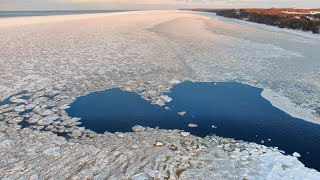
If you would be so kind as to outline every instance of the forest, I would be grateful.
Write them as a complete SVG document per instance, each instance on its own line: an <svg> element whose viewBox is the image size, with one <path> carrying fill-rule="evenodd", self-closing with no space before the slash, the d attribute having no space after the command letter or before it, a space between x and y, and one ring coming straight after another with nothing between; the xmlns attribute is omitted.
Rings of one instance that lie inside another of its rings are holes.
<svg viewBox="0 0 320 180"><path fill-rule="evenodd" d="M311 12L320 12L318 11L313 11L305 12L305 10L301 11L298 10L292 11L292 9L235 9L195 9L195 11L215 12L219 16L244 20L252 22L285 28L300 30L305 31L310 31L315 34L320 34L320 14L316 14Z"/></svg>

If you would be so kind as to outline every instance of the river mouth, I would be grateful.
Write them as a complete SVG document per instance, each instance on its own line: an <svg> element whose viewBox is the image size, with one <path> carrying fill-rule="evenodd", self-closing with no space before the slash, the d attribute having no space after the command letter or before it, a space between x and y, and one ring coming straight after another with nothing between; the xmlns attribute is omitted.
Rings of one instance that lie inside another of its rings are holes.
<svg viewBox="0 0 320 180"><path fill-rule="evenodd" d="M267 146L278 147L289 155L296 151L301 154L300 160L307 166L315 169L320 170L320 163L316 160L320 159L320 145L318 141L320 138L320 126L300 119L295 118L271 105L269 101L265 100L261 95L262 89L234 82L184 82L174 86L167 95L173 99L163 106L155 105L143 99L138 94L131 92L123 91L118 88L108 90L100 92L95 92L78 98L71 104L71 108L66 110L69 116L81 118L82 126L98 133L111 132L131 132L133 126L138 125L149 127L158 127L162 129L178 129L190 132L191 134L202 137L213 134L220 136L262 144Z"/></svg>

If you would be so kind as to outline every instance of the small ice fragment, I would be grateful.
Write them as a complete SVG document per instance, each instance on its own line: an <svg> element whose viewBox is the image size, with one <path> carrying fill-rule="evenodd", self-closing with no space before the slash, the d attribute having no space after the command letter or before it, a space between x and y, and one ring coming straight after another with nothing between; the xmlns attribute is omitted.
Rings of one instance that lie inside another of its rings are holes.
<svg viewBox="0 0 320 180"><path fill-rule="evenodd" d="M214 85L217 85L217 83L214 83Z"/></svg>
<svg viewBox="0 0 320 180"><path fill-rule="evenodd" d="M67 105L65 105L58 108L62 110L68 109L71 107Z"/></svg>
<svg viewBox="0 0 320 180"><path fill-rule="evenodd" d="M160 98L166 102L171 102L172 100L173 99L166 95L161 95Z"/></svg>
<svg viewBox="0 0 320 180"><path fill-rule="evenodd" d="M230 158L235 159L238 157L234 155L231 155Z"/></svg>
<svg viewBox="0 0 320 180"><path fill-rule="evenodd" d="M141 173L137 174L133 176L132 175L132 180L148 180L149 179L144 173Z"/></svg>
<svg viewBox="0 0 320 180"><path fill-rule="evenodd" d="M47 116L53 114L53 112L51 110L45 109L40 113L40 115Z"/></svg>
<svg viewBox="0 0 320 180"><path fill-rule="evenodd" d="M24 112L25 110L25 105L21 105L14 108L16 109L13 109L17 112Z"/></svg>
<svg viewBox="0 0 320 180"><path fill-rule="evenodd" d="M198 127L197 126L197 124L189 124L188 126L192 128Z"/></svg>
<svg viewBox="0 0 320 180"><path fill-rule="evenodd" d="M271 141L271 139L268 139L268 141Z"/></svg>
<svg viewBox="0 0 320 180"><path fill-rule="evenodd" d="M132 128L134 132L136 132L145 131L146 129L146 128L138 125L133 127Z"/></svg>
<svg viewBox="0 0 320 180"><path fill-rule="evenodd" d="M16 103L26 103L26 100L22 99L19 99L15 97L12 97L10 100L11 102Z"/></svg>
<svg viewBox="0 0 320 180"><path fill-rule="evenodd" d="M177 113L180 115L183 116L186 114L186 111L182 111Z"/></svg>
<svg viewBox="0 0 320 180"><path fill-rule="evenodd" d="M37 106L34 104L27 104L29 105L25 106L25 109L29 110L35 108Z"/></svg>
<svg viewBox="0 0 320 180"><path fill-rule="evenodd" d="M218 126L212 125L212 128L216 129L217 127Z"/></svg>
<svg viewBox="0 0 320 180"><path fill-rule="evenodd" d="M295 152L291 155L298 158L298 157L302 157L301 156L299 153Z"/></svg>
<svg viewBox="0 0 320 180"><path fill-rule="evenodd" d="M136 144L135 144L131 146L133 149L138 149L140 147Z"/></svg>
<svg viewBox="0 0 320 180"><path fill-rule="evenodd" d="M262 145L264 142L264 140L261 140Z"/></svg>
<svg viewBox="0 0 320 180"><path fill-rule="evenodd" d="M115 134L120 138L123 138L124 136L125 135L121 133L117 133L119 134Z"/></svg>
<svg viewBox="0 0 320 180"><path fill-rule="evenodd" d="M181 136L186 137L190 135L190 133L188 132L181 132L181 134L180 132Z"/></svg>
<svg viewBox="0 0 320 180"><path fill-rule="evenodd" d="M78 130L83 131L85 130L85 127L78 127Z"/></svg>
<svg viewBox="0 0 320 180"><path fill-rule="evenodd" d="M160 99L158 99L154 101L154 104L156 104L160 106L166 105L165 104L164 100Z"/></svg>
<svg viewBox="0 0 320 180"><path fill-rule="evenodd" d="M173 84L178 84L182 82L178 80L177 80L171 80L170 83Z"/></svg>
<svg viewBox="0 0 320 180"><path fill-rule="evenodd" d="M34 115L32 115L28 120L29 123L35 123L39 121L42 117L40 115L36 114Z"/></svg>
<svg viewBox="0 0 320 180"><path fill-rule="evenodd" d="M44 154L51 156L59 156L60 154L60 147L51 147L53 148L49 148L43 151Z"/></svg>
<svg viewBox="0 0 320 180"><path fill-rule="evenodd" d="M171 110L170 107L165 107L166 110Z"/></svg>
<svg viewBox="0 0 320 180"><path fill-rule="evenodd" d="M51 121L49 122L54 121L60 118L58 115L54 114L55 115L50 115L45 117L45 118L42 119L45 121Z"/></svg>
<svg viewBox="0 0 320 180"><path fill-rule="evenodd" d="M159 141L155 143L155 146L164 146L164 143Z"/></svg>

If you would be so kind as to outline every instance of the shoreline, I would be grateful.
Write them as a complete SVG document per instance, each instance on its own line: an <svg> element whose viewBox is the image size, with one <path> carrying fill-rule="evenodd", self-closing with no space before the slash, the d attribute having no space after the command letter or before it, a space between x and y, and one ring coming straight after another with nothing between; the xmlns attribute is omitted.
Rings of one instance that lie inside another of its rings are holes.
<svg viewBox="0 0 320 180"><path fill-rule="evenodd" d="M307 32L311 32L314 34L320 34L320 11L315 14L311 10L320 10L319 9L311 9L310 8L310 13L291 13L287 11L309 11L308 9L292 9L288 8L278 9L274 8L268 9L252 9L247 9L191 9L191 11L214 13L218 16L245 21L251 22L259 24L263 24L280 28L284 28L302 31Z"/></svg>
<svg viewBox="0 0 320 180"><path fill-rule="evenodd" d="M231 22L235 22L240 24L254 27L265 30L269 31L285 33L289 33L303 37L310 38L315 38L320 40L320 36L317 34L313 34L312 32L297 30L285 28L281 28L274 26L248 21L232 18L225 17L216 15L216 13L210 12L205 12L195 11L193 12L198 13L212 18L216 18L222 20L228 20Z"/></svg>

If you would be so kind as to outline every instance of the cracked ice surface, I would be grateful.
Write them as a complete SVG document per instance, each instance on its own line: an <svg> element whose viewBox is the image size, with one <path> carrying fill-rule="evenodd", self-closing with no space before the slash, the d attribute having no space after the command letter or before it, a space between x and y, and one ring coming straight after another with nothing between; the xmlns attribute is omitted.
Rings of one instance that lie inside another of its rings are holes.
<svg viewBox="0 0 320 180"><path fill-rule="evenodd" d="M241 178L254 179L277 179L289 177L293 179L315 179L319 177L320 173L314 170L306 168L295 157L282 155L277 149L268 148L261 145L212 136L204 138L195 137L190 135L186 137L180 136L179 130L160 130L149 128L140 128L132 133L123 133L117 134L105 133L95 138L90 138L85 140L73 139L69 141L50 132L40 132L28 129L19 130L7 128L0 133L1 160L0 165L0 177L6 177L11 179L40 177L47 180L51 177L66 179L128 179L137 175L147 178L166 179L170 178L189 179L237 179ZM160 146L156 146L156 142L164 142Z"/></svg>
<svg viewBox="0 0 320 180"><path fill-rule="evenodd" d="M121 87L126 90L140 93L142 97L160 105L172 99L161 95L174 84L187 80L196 81L238 81L269 89L268 94L276 93L271 97L284 97L294 105L311 113L309 121L315 121L319 117L314 111L319 105L319 63L307 53L299 50L303 46L310 48L309 53L315 53L314 47L319 42L282 33L276 33L214 19L182 11L147 11L110 14L57 16L51 17L36 17L1 19L0 24L0 97L5 103L0 105L0 178L16 179L20 177L34 179L38 177L45 179L52 177L76 178L93 177L98 179L109 178L149 177L190 179L202 176L211 179L239 179L239 177L270 179L282 176L300 178L301 173L310 178L320 176L317 171L306 168L294 157L282 155L278 150L254 144L213 136L199 139L188 134L183 138L178 131L173 131L138 128L136 133L107 134L100 135L78 126L80 119L68 117L65 110L76 97L93 92L115 87ZM24 120L34 124L24 130L17 124ZM73 138L68 141L51 133L66 133ZM153 146L157 142L165 143L162 147ZM297 43L289 46L287 41ZM283 104L273 101L281 108Z"/></svg>

